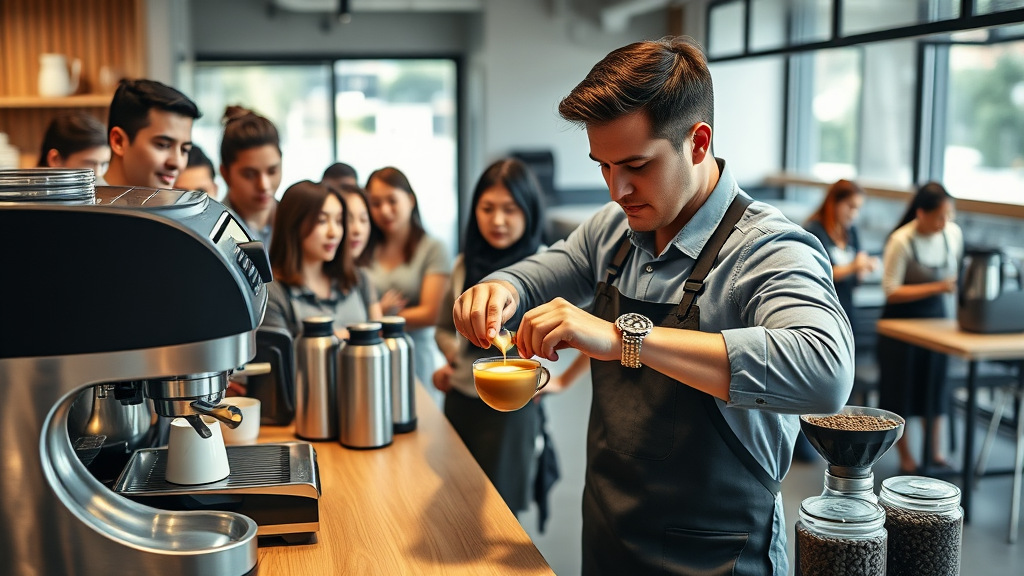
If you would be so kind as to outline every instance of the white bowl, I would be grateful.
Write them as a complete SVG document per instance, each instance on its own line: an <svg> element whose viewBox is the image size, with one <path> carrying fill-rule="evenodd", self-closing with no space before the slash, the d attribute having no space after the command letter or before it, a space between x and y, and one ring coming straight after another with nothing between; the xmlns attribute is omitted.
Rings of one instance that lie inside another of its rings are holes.
<svg viewBox="0 0 1024 576"><path fill-rule="evenodd" d="M210 438L202 438L184 418L176 418L171 422L168 444L168 458L165 478L171 483L185 485L205 484L222 480L230 475L230 470L220 422L209 416L201 417L212 433Z"/></svg>

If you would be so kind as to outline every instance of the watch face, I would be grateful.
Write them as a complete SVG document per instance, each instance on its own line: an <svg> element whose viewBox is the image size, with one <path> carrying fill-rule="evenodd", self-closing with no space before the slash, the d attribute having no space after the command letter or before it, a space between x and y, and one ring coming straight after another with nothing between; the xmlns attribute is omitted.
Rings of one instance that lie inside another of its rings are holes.
<svg viewBox="0 0 1024 576"><path fill-rule="evenodd" d="M616 320L616 326L624 333L632 335L647 335L653 328L653 324L651 320L642 315L634 313L629 313L621 316Z"/></svg>

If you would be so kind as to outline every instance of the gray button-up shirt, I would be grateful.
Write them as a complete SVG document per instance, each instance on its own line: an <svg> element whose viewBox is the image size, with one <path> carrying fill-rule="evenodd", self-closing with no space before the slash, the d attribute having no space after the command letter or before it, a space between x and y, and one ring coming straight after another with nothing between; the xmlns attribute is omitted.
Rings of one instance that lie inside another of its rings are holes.
<svg viewBox="0 0 1024 576"><path fill-rule="evenodd" d="M729 401L716 400L725 418L741 442L772 477L781 480L788 471L799 423L795 414L836 412L846 401L852 388L854 347L851 327L838 301L832 280L830 262L819 241L768 204L754 201L727 240L695 303L700 307L700 330L724 335L731 369ZM511 282L521 297L516 317L507 324L514 326L525 311L558 297L577 303L591 300L629 224L620 206L611 203L552 248L487 277ZM678 303L683 297L683 286L700 252L740 190L725 163L720 159L721 176L712 194L660 255L655 253L654 232L629 232L636 248L614 285L625 297L659 303ZM770 554L777 575L786 575L788 566L781 494L776 498L773 539Z"/></svg>

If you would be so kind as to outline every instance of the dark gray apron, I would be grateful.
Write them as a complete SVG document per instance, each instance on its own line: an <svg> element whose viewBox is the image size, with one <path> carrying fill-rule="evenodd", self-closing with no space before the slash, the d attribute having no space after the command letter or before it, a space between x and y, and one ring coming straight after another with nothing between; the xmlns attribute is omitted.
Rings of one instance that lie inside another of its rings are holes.
<svg viewBox="0 0 1024 576"><path fill-rule="evenodd" d="M625 368L617 361L592 361L593 398L588 435L586 482L583 498L583 575L764 575L773 573L768 553L772 539L775 498L780 484L769 476L731 430L714 398L645 366L638 369ZM634 312L648 316L656 326L693 330L700 329L699 309L695 301L726 240L752 200L738 195L695 263L680 304L651 303L624 297L613 285L633 249L627 235L609 266L606 280L598 285L593 314L611 322L623 313Z"/></svg>
<svg viewBox="0 0 1024 576"><path fill-rule="evenodd" d="M927 402L932 402L933 414L946 414L949 408L948 396L944 387L948 356L921 349L913 349L907 343L884 336L879 336L878 344L879 376L879 404L881 408L895 412L904 417L927 415ZM940 294L914 301L894 304L886 303L881 318L945 318L949 316L944 295ZM947 236L942 232L945 245L945 264L941 266L927 266L921 263L913 239L910 244L913 260L908 262L903 284L908 285L924 284L944 280L952 275L949 264L950 249Z"/></svg>

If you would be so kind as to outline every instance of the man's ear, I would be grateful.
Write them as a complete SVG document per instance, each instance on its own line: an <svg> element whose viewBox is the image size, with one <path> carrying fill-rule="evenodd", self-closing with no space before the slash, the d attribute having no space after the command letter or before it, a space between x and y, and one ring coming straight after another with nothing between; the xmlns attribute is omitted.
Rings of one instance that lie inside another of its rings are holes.
<svg viewBox="0 0 1024 576"><path fill-rule="evenodd" d="M692 150L692 163L695 165L700 164L711 151L712 133L711 127L707 123L700 122L694 128L691 136Z"/></svg>
<svg viewBox="0 0 1024 576"><path fill-rule="evenodd" d="M64 163L63 159L57 149L50 149L46 155L46 160L47 166L52 167L62 167Z"/></svg>
<svg viewBox="0 0 1024 576"><path fill-rule="evenodd" d="M130 140L123 128L115 126L111 130L109 137L109 144L112 154L123 157L126 149L130 145Z"/></svg>

